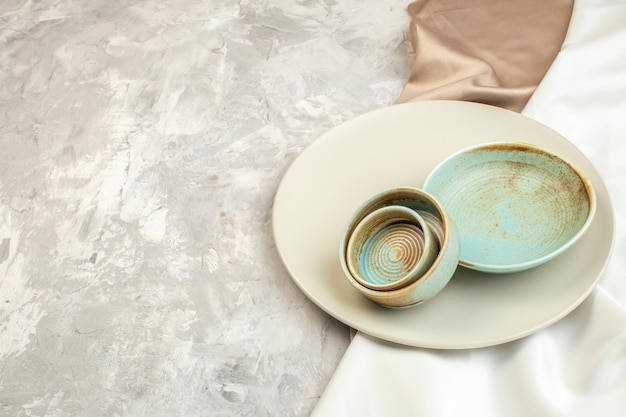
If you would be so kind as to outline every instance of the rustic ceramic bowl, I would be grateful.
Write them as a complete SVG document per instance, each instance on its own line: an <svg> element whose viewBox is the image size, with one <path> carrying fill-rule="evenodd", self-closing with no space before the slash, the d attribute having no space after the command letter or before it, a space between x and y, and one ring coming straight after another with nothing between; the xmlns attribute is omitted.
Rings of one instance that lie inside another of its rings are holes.
<svg viewBox="0 0 626 417"><path fill-rule="evenodd" d="M437 198L458 228L461 241L460 264L469 268L492 273L506 273L519 271L535 267L554 258L570 247L585 233L592 221L596 208L596 198L592 185L586 176L570 163L545 150L529 144L509 142L497 142L484 144L464 149L450 156L435 167L425 181L423 188Z"/></svg>
<svg viewBox="0 0 626 417"><path fill-rule="evenodd" d="M376 210L368 215L357 225L349 239L346 251L346 261L348 269L358 283L370 289L385 291L396 289L407 285L420 278L430 266L438 252L438 242L423 218L414 210L404 206L387 206Z"/></svg>
<svg viewBox="0 0 626 417"><path fill-rule="evenodd" d="M460 248L458 231L441 205L432 195L420 189L408 187L401 187L385 191L376 195L360 206L349 220L340 240L340 264L347 279L362 295L383 306L390 307L406 307L419 304L433 297L443 289L452 277L457 266ZM421 213L421 218L425 218L424 213L430 213L430 221L437 220L440 225L442 238L441 243L437 245L438 251L430 266L421 276L411 283L400 288L386 291L375 290L360 284L351 273L347 265L347 249L349 240L359 224L371 213L381 208L389 206L402 206Z"/></svg>

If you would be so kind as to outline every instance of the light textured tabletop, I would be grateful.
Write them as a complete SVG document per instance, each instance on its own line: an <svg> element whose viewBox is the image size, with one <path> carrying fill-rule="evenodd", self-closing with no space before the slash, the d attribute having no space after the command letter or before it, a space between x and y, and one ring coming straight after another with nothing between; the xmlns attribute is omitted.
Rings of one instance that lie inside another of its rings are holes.
<svg viewBox="0 0 626 417"><path fill-rule="evenodd" d="M311 412L348 345L349 329L320 310L296 288L280 261L273 242L270 220L274 195L284 173L297 154L328 129L359 114L395 103L413 63L405 1L347 0L266 0L90 0L5 0L0 3L0 395L0 416L305 416Z"/></svg>

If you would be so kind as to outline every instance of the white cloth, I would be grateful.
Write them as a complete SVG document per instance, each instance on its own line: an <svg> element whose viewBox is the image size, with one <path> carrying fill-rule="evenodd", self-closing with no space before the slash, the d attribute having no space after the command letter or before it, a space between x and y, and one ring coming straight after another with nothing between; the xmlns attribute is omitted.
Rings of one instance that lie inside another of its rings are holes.
<svg viewBox="0 0 626 417"><path fill-rule="evenodd" d="M557 323L532 336L503 345L473 350L447 351L412 348L392 344L357 333L313 412L313 416L429 416L500 417L505 416L626 417L626 278L626 157L626 0L580 0L575 3L568 33L562 49L523 113L549 126L576 144L591 160L600 172L609 190L616 214L616 237L613 255L597 289L579 308Z"/></svg>

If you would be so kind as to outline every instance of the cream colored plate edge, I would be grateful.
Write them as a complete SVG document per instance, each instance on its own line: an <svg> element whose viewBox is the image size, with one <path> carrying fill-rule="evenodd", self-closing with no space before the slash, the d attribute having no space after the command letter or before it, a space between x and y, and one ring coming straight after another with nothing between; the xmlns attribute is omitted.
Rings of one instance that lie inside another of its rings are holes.
<svg viewBox="0 0 626 417"><path fill-rule="evenodd" d="M397 105L368 113L348 121L327 132L303 151L287 171L276 193L273 210L273 232L279 255L295 283L319 307L345 324L377 338L412 346L445 349L458 349L491 346L522 338L550 325L567 315L592 292L609 259L614 239L614 217L607 189L594 166L574 145L544 125L513 112L475 103L448 101L431 101ZM532 270L506 275L491 275L459 267L448 286L434 298L421 305L405 309L387 309L376 305L359 294L343 277L338 258L338 241L349 215L366 199L379 191L398 186L421 186L429 171L449 154L471 145L502 140L521 141L538 145L567 159L586 173L595 189L598 201L596 216L589 230L578 243L556 259Z"/></svg>

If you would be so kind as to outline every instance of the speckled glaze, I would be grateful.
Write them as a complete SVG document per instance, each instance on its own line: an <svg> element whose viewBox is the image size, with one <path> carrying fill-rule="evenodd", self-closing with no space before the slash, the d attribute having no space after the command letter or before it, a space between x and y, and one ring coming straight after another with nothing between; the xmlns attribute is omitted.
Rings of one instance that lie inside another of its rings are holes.
<svg viewBox="0 0 626 417"><path fill-rule="evenodd" d="M348 222L340 240L340 261L344 274L350 283L362 294L376 303L386 307L407 307L417 305L431 298L441 291L451 279L457 267L460 249L460 241L457 229L439 202L430 194L420 189L409 187L400 187L384 191L372 197L359 208L355 212ZM443 235L443 239L438 252L431 265L418 279L403 287L387 291L376 290L365 287L355 280L348 268L346 260L348 241L362 220L375 211L386 206L403 206L423 214L429 213L440 220Z"/></svg>
<svg viewBox="0 0 626 417"><path fill-rule="evenodd" d="M595 194L590 182L580 170L556 155L532 145L513 142L498 142L484 144L464 149L450 156L435 167L424 183L424 188L438 199L459 229L461 240L460 264L469 268L492 273L509 273L532 268L553 259L570 247L584 234L594 217L596 206Z"/></svg>
<svg viewBox="0 0 626 417"><path fill-rule="evenodd" d="M415 210L402 206L387 206L374 211L367 216L357 225L348 242L346 254L346 260L348 269L356 281L368 288L378 290L392 290L405 286L418 279L431 265L438 252L438 242L423 218Z"/></svg>

